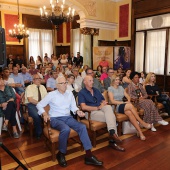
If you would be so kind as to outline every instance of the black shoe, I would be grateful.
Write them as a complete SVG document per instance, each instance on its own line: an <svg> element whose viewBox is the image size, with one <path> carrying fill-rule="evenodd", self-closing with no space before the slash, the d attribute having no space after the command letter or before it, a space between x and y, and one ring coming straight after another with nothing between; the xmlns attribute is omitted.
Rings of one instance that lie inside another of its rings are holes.
<svg viewBox="0 0 170 170"><path fill-rule="evenodd" d="M57 159L60 166L65 167L67 166L67 163L65 159L65 155L63 153L59 152L58 152L56 156Z"/></svg>
<svg viewBox="0 0 170 170"><path fill-rule="evenodd" d="M103 165L103 162L98 160L95 156L91 156L93 157L85 157L85 164L91 165L95 165L99 166Z"/></svg>
<svg viewBox="0 0 170 170"><path fill-rule="evenodd" d="M111 141L109 141L109 146L114 149L119 151L124 152L125 150L125 148L118 146L115 142Z"/></svg>

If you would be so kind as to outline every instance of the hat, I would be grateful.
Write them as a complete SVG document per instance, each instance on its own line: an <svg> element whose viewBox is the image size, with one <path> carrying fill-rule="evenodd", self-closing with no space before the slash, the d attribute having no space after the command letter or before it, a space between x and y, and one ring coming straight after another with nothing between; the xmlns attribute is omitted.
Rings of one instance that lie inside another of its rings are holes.
<svg viewBox="0 0 170 170"><path fill-rule="evenodd" d="M133 79L135 75L141 76L140 75L138 72L131 72L130 77L131 81Z"/></svg>

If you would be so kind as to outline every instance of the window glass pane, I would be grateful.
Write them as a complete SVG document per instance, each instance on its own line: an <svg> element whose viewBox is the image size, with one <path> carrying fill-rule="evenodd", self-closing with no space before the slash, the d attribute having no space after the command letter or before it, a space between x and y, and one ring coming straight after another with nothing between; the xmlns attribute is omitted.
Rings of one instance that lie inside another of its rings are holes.
<svg viewBox="0 0 170 170"><path fill-rule="evenodd" d="M146 73L151 72L153 72L157 74L164 74L164 70L165 52L165 48L166 34L166 30L158 30L154 31L149 31L147 32L146 47L146 58L145 63Z"/></svg>
<svg viewBox="0 0 170 170"><path fill-rule="evenodd" d="M169 33L169 38L168 51L168 55L167 62L168 60L167 65L167 75L170 75L170 35ZM169 31L170 33L170 30Z"/></svg>
<svg viewBox="0 0 170 170"><path fill-rule="evenodd" d="M170 25L170 14L165 14L163 15L159 15L145 18L137 19L136 22L136 31L150 29L158 28L169 27Z"/></svg>
<svg viewBox="0 0 170 170"><path fill-rule="evenodd" d="M144 54L144 33L142 32L138 32L136 33L136 37L135 52L135 71L142 72L143 70Z"/></svg>

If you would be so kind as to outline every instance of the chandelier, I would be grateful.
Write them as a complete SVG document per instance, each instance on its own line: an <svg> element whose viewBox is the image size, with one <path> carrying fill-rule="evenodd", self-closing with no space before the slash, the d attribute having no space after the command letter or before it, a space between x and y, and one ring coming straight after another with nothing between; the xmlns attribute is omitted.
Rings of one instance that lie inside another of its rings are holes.
<svg viewBox="0 0 170 170"><path fill-rule="evenodd" d="M40 8L40 16L42 21L46 21L51 22L54 26L55 24L56 29L58 29L60 24L61 25L64 22L72 22L74 18L74 16L75 10L70 7L68 9L68 13L66 14L64 13L65 1L66 0L63 0L59 2L59 0L50 0L51 11L48 13L46 9L46 6L45 6L42 8Z"/></svg>
<svg viewBox="0 0 170 170"><path fill-rule="evenodd" d="M14 24L14 29L10 30L9 31L9 36L15 38L17 38L20 44L21 40L21 39L29 37L29 32L25 27L23 24L19 24ZM18 23L19 23L19 0L17 0L18 12Z"/></svg>

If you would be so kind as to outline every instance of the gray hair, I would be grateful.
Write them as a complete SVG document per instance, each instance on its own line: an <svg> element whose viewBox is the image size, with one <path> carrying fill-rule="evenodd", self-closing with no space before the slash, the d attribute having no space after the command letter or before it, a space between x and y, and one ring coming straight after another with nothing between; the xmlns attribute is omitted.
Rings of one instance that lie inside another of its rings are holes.
<svg viewBox="0 0 170 170"><path fill-rule="evenodd" d="M63 78L66 79L63 75L59 75L61 76L58 76L56 80L56 84L58 84L59 80L59 79Z"/></svg>

